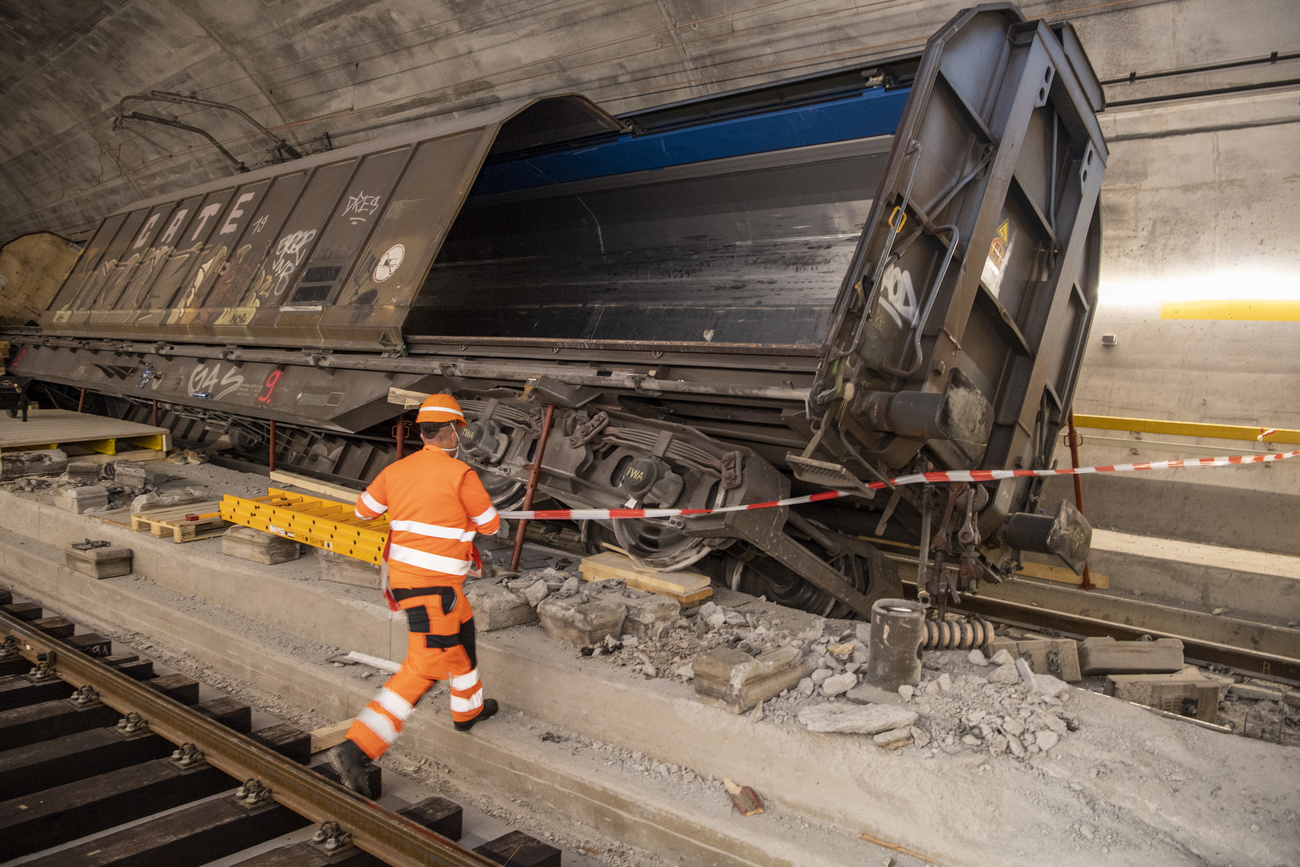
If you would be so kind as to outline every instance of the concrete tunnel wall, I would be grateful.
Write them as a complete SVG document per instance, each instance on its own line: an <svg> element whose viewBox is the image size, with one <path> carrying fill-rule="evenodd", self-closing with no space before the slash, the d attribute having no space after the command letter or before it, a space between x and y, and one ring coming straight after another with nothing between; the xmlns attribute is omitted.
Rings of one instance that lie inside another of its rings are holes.
<svg viewBox="0 0 1300 867"><path fill-rule="evenodd" d="M189 133L139 122L114 130L113 113L120 98L158 88L235 104L291 142L308 148L326 133L339 145L388 134L422 118L529 95L578 90L617 113L906 53L968 3L961 0L912 0L856 6L837 0L740 4L726 0L565 0L531 6L397 0L297 0L271 5L255 0L200 0L182 7L162 0L112 0L103 3L21 8L0 36L0 165L0 239L45 229L77 237L109 210L153 194L231 173L231 166L207 143ZM1294 321L1162 320L1161 303L1182 298L1300 298L1298 86L1123 107L1115 102L1300 79L1300 59L1275 63L1109 84L1103 123L1111 151L1103 195L1102 298L1076 398L1078 412L1300 428L1300 324ZM1125 0L1104 3L1052 0L1019 4L1026 15L1073 22L1101 80L1300 52L1300 14L1292 0ZM1153 532L1211 532L1252 544L1293 535L1258 520L1258 511L1300 528L1299 461L1271 466L1087 479L1099 524ZM1085 430L1084 464L1224 453L1251 443L1175 440ZM231 114L162 102L127 106L203 126L253 168L269 160L271 141ZM1115 334L1117 345L1102 347L1102 334Z"/></svg>

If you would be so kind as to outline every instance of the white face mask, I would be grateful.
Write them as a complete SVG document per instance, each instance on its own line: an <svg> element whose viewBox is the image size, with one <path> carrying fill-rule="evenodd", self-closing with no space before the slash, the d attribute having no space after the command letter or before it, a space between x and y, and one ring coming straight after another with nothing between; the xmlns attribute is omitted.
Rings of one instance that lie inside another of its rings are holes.
<svg viewBox="0 0 1300 867"><path fill-rule="evenodd" d="M439 446L445 453L454 456L458 453L459 447L459 435L457 430L453 427L453 433L456 438L456 444L449 448Z"/></svg>

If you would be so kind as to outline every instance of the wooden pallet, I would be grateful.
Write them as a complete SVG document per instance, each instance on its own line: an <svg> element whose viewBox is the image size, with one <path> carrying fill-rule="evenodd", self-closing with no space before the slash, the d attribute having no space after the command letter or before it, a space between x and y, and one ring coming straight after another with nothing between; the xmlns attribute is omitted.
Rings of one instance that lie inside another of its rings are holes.
<svg viewBox="0 0 1300 867"><path fill-rule="evenodd" d="M176 543L220 537L230 525L216 510L220 504L216 501L205 501L182 506L156 509L143 513L131 515L131 529L137 532L150 531L152 536L162 538L170 535ZM188 516L195 516L192 521Z"/></svg>

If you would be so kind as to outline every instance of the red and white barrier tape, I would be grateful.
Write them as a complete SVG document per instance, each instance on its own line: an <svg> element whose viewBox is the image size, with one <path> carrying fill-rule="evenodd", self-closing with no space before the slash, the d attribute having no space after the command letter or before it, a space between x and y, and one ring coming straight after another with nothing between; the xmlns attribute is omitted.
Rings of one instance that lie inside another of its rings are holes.
<svg viewBox="0 0 1300 867"><path fill-rule="evenodd" d="M986 482L1018 477L1040 477L1116 472L1231 466L1273 462L1300 456L1300 450L1283 453L1230 456L1120 465L1040 470L943 471L900 476L889 480L893 486L949 482ZM852 496L851 492L828 490L814 494L767 502L706 509L576 509L517 511L502 511L499 516L508 519L541 520L611 520L703 515L797 505ZM890 486L883 482L871 482L866 486L873 489L883 489Z"/></svg>

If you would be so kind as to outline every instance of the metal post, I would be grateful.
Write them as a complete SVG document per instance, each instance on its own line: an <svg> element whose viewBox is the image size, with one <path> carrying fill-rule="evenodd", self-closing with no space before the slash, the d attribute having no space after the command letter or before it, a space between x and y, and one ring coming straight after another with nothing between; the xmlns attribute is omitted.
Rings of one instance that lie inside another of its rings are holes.
<svg viewBox="0 0 1300 867"><path fill-rule="evenodd" d="M396 459L401 460L404 456L404 449L406 422L404 412L398 416L395 428L396 444Z"/></svg>
<svg viewBox="0 0 1300 867"><path fill-rule="evenodd" d="M1073 413L1071 409L1068 420L1068 433L1072 467L1076 469L1079 467L1079 455L1078 451L1079 439L1075 426ZM1084 513L1084 506L1081 475L1075 474L1073 480L1077 508L1081 515ZM1095 588L1090 579L1089 564L1085 561L1081 578L1080 590L1090 590Z"/></svg>
<svg viewBox="0 0 1300 867"><path fill-rule="evenodd" d="M86 388L82 387L80 390L80 395L77 410L78 413L82 413L83 409L86 392Z"/></svg>
<svg viewBox="0 0 1300 867"><path fill-rule="evenodd" d="M271 418L269 430L269 472L275 472L276 442L276 422Z"/></svg>
<svg viewBox="0 0 1300 867"><path fill-rule="evenodd" d="M543 457L553 417L554 405L547 404L546 410L537 450L531 468L522 510L526 511L531 510L536 489L538 485ZM525 535L529 520L520 520L516 528L516 536L510 566L510 571L518 571Z"/></svg>
<svg viewBox="0 0 1300 867"><path fill-rule="evenodd" d="M158 403L155 398L152 402L152 419L151 423L153 427L158 427Z"/></svg>

